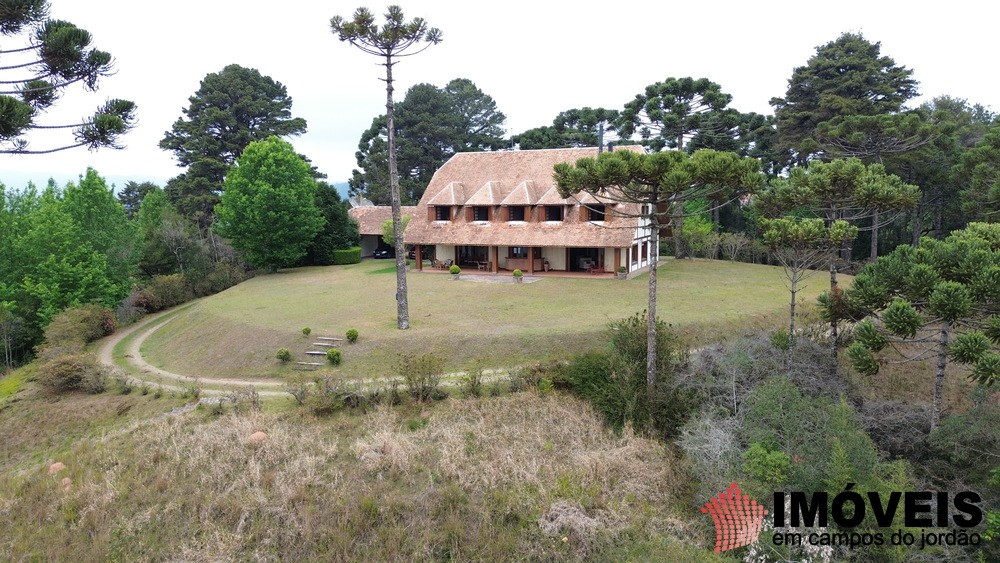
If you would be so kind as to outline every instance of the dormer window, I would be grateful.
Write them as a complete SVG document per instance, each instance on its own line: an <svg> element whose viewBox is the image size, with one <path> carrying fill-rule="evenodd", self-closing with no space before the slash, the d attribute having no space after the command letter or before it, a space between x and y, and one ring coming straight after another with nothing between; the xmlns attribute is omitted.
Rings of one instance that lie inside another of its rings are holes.
<svg viewBox="0 0 1000 563"><path fill-rule="evenodd" d="M509 206L509 221L525 221L526 215L526 210L525 206Z"/></svg>
<svg viewBox="0 0 1000 563"><path fill-rule="evenodd" d="M489 221L489 206L472 206L472 215L473 221L480 222L484 222Z"/></svg>
<svg viewBox="0 0 1000 563"><path fill-rule="evenodd" d="M545 208L545 221L552 222L559 222L563 221L563 206L546 205Z"/></svg>
<svg viewBox="0 0 1000 563"><path fill-rule="evenodd" d="M434 206L435 214L435 221L451 221L450 212L450 207L444 206Z"/></svg>
<svg viewBox="0 0 1000 563"><path fill-rule="evenodd" d="M587 205L588 220L592 222L603 222L605 219L605 205Z"/></svg>

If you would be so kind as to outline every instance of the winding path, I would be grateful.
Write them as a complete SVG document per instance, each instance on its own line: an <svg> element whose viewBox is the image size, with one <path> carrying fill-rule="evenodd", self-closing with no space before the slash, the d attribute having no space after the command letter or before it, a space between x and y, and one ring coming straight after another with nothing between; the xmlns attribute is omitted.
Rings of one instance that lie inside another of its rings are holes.
<svg viewBox="0 0 1000 563"><path fill-rule="evenodd" d="M107 337L101 342L97 351L98 361L109 367L120 367L114 360L114 349L119 343L135 334L124 352L124 359L132 367L138 370L140 375L131 375L130 380L138 384L153 384L172 391L185 391L191 384L207 384L221 389L202 389L202 393L208 395L226 395L241 388L252 387L262 396L288 396L288 392L282 389L286 382L274 379L208 378L201 378L196 375L184 375L168 371L149 364L141 355L141 346L149 336L173 320L172 314L194 305L197 300L147 316L134 324ZM396 377L379 377L352 380L370 388L388 385ZM450 386L461 384L459 379L465 372L443 374L441 385ZM497 369L486 369L484 373L483 382L496 381L507 370ZM144 373L154 376L155 380L143 376ZM159 380L168 380L178 384L163 383Z"/></svg>

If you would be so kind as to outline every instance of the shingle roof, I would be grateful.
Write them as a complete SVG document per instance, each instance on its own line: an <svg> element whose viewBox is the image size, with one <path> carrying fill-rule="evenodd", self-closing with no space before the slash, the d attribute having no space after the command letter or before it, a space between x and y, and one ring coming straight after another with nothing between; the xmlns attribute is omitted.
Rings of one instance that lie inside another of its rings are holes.
<svg viewBox="0 0 1000 563"><path fill-rule="evenodd" d="M494 181L490 181L485 184L476 192L466 200L465 205L490 206L499 205L503 198L501 194L501 189L500 182Z"/></svg>
<svg viewBox="0 0 1000 563"><path fill-rule="evenodd" d="M598 156L597 147L585 148L463 153L456 154L437 171L428 186L405 233L406 243L464 245L603 247L629 247L636 234L637 219L623 215L636 213L639 205L623 203L609 207L604 225L582 220L578 201L574 198L562 199L554 188L553 169L555 164L562 162L575 163L578 159ZM572 205L560 223L549 223L531 206L528 221L511 223L495 220L488 223L467 222L466 213L456 213L453 221L445 223L431 220L427 210L430 205L460 206L464 204L501 206L516 205ZM579 199L597 204L597 199L581 192ZM481 186L473 193L467 194L464 186ZM616 149L643 151L641 147L625 146Z"/></svg>
<svg viewBox="0 0 1000 563"><path fill-rule="evenodd" d="M359 232L363 235L383 235L382 224L386 221L391 219L391 206L365 206L352 208L348 210L349 216L357 221L359 225ZM414 216L417 210L417 206L401 206L401 216Z"/></svg>

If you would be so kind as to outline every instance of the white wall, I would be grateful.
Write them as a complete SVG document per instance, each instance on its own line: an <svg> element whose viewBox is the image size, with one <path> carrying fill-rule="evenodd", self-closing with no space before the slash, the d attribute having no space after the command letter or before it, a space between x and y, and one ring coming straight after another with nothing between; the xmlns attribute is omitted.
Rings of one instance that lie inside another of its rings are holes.
<svg viewBox="0 0 1000 563"><path fill-rule="evenodd" d="M542 254L543 258L548 260L551 269L556 270L566 270L566 247L543 247Z"/></svg>
<svg viewBox="0 0 1000 563"><path fill-rule="evenodd" d="M455 260L455 247L451 245L435 245L435 258L440 261L451 260Z"/></svg>
<svg viewBox="0 0 1000 563"><path fill-rule="evenodd" d="M614 248L603 248L604 253L604 257L603 266L605 272L610 272L614 271Z"/></svg>

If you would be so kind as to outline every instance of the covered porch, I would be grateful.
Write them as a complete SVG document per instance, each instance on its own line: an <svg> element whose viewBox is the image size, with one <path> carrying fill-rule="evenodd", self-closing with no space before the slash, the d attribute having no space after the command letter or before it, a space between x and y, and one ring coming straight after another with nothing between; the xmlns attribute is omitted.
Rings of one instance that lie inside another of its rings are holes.
<svg viewBox="0 0 1000 563"><path fill-rule="evenodd" d="M457 245L435 245L434 250L434 262L425 263L427 251L417 246L415 259L417 271L427 268L442 270L441 264L457 264L467 273L481 272L488 273L509 273L519 268L525 275L556 273L578 273L586 275L615 274L622 265L629 271L628 249L609 247L570 247Z"/></svg>

